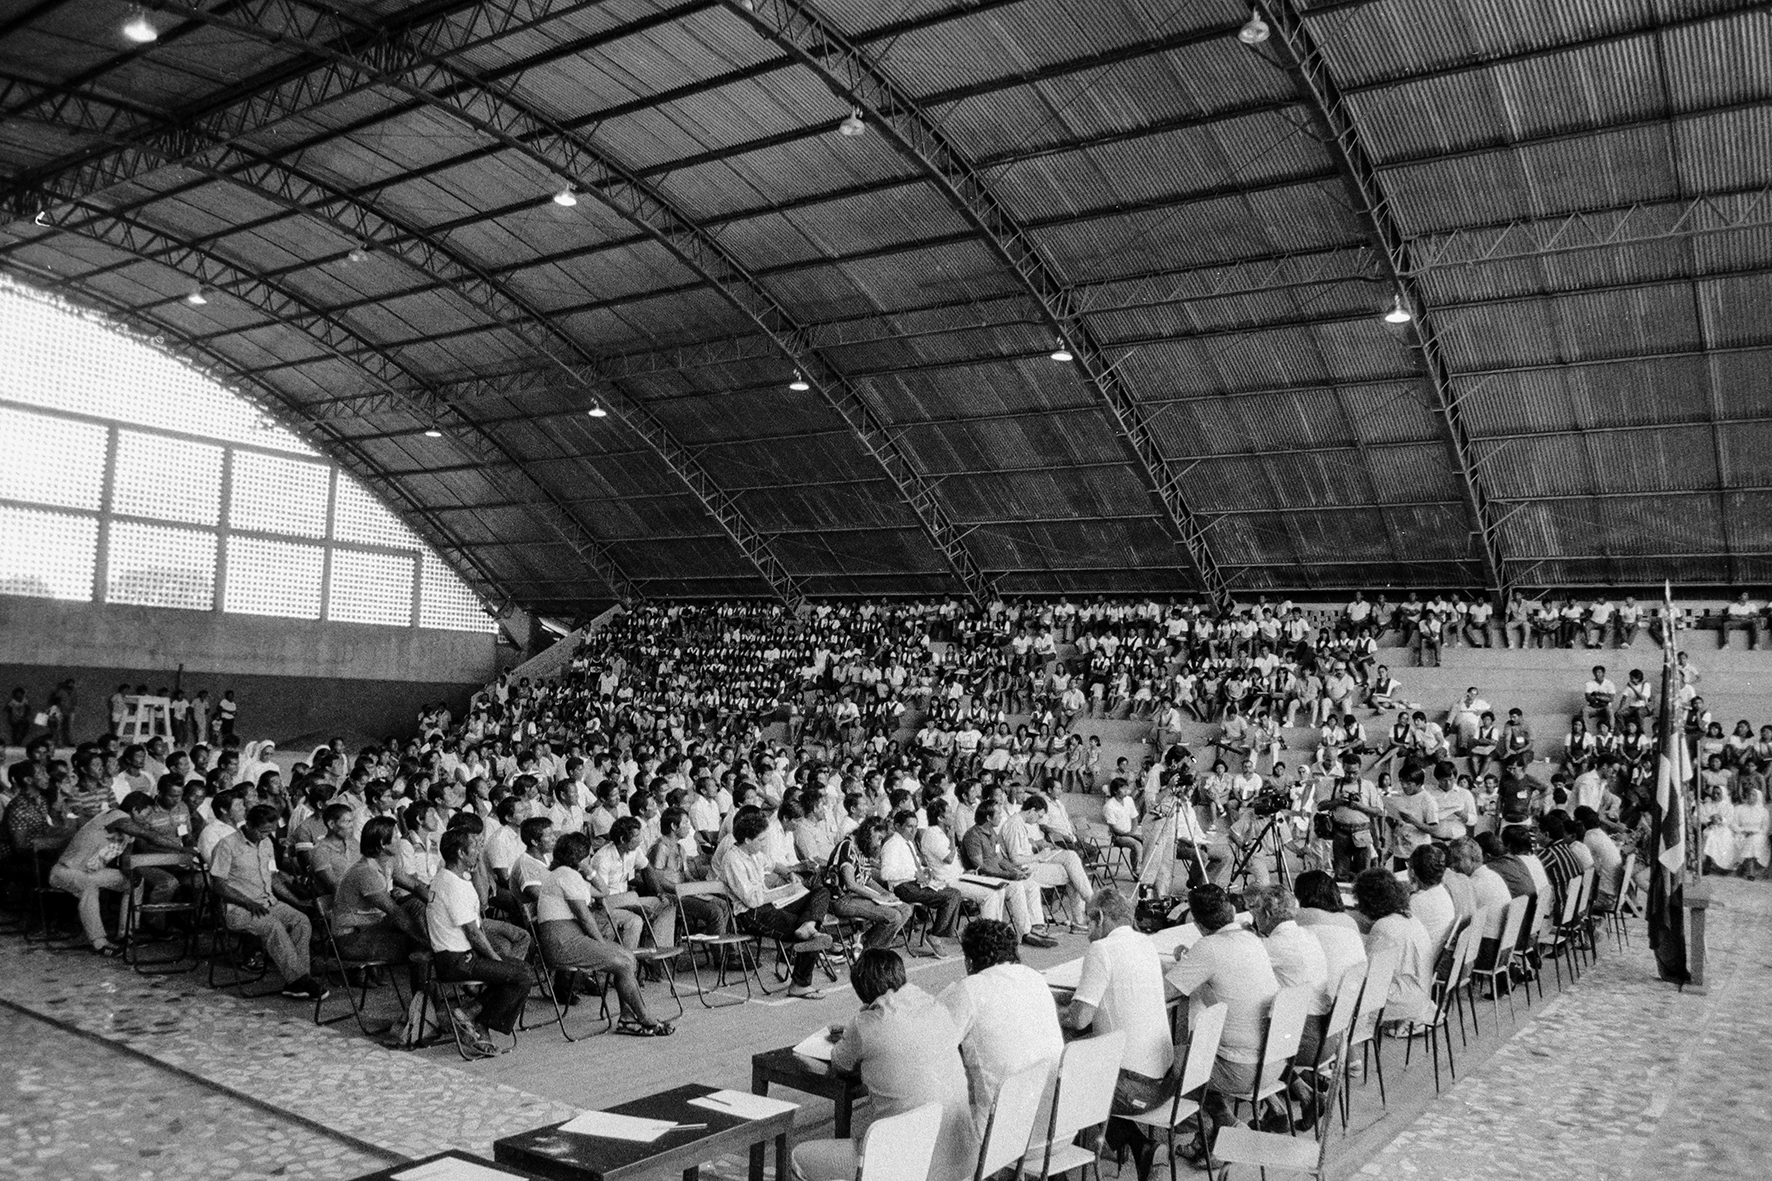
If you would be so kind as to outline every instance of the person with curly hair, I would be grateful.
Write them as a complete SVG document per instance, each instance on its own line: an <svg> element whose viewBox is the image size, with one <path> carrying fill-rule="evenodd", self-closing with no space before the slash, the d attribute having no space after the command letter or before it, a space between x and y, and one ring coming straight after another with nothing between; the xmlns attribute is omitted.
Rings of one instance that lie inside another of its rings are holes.
<svg viewBox="0 0 1772 1181"><path fill-rule="evenodd" d="M1369 957L1391 947L1400 955L1384 1010L1385 1025L1393 1028L1431 1019L1432 1009L1429 990L1433 959L1431 940L1424 925L1410 913L1410 895L1407 887L1388 870L1376 868L1363 871L1354 881L1356 907L1372 923L1365 939Z"/></svg>

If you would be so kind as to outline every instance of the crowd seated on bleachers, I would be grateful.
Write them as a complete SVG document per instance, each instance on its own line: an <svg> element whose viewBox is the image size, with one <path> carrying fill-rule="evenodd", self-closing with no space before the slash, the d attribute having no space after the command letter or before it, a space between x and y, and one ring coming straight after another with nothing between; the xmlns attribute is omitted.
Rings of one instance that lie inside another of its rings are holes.
<svg viewBox="0 0 1772 1181"><path fill-rule="evenodd" d="M968 919L1003 924L1017 942L1042 948L1100 927L1099 889L1121 856L1128 886L1161 917L1197 886L1259 888L1287 863L1357 883L1367 937L1411 943L1410 898L1361 875L1375 869L1411 875L1433 951L1447 933L1437 890L1493 863L1540 893L1533 865L1573 840L1599 862L1596 906L1625 893L1624 861L1644 841L1656 750L1654 688L1635 670L1622 687L1596 666L1566 735L1534 735L1521 712L1471 689L1444 707L1411 703L1386 654L1404 650L1431 664L1445 645L1630 647L1640 626L1662 641L1686 623L1625 601L1510 601L1499 619L1473 595L1407 596L1397 603L1358 594L1337 612L1265 600L1225 613L1177 600L817 603L798 613L772 603L640 604L586 637L557 680L499 677L456 714L442 703L421 713L416 734L351 751L334 739L283 770L269 742L242 742L231 693L225 719L127 744L112 730L57 756L81 716L68 687L50 717L25 706L24 758L9 769L3 826L13 896L70 895L84 941L105 956L126 950L105 911L124 894L162 903L208 886L224 923L278 970L287 996L323 998L309 950L321 922L365 960L426 959L434 981L477 983L483 999L466 1044L488 1054L522 1010L534 957L554 971L542 984L570 1004L590 973L606 973L625 1033L658 1037L675 1031L652 1014L644 986L691 936L749 935L778 942L794 996L819 997L814 975L839 949L853 956L919 938L939 953ZM1697 666L1682 652L1676 716L1702 772L1704 851L1713 869L1765 873L1771 725L1723 732L1704 707ZM1143 751L1113 758L1082 721L1135 722ZM1744 596L1714 617L1723 639L1739 627L1756 644L1767 614ZM133 873L131 854L187 854L188 864ZM1071 814L1078 794L1101 797L1102 830ZM148 943L176 913L126 933ZM677 897L679 886L700 880L719 888Z"/></svg>

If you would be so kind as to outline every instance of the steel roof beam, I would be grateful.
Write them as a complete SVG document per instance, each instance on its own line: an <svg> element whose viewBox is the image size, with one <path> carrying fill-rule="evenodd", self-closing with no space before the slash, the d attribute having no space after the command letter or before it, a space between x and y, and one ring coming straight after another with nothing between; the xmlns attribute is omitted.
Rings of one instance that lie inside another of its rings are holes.
<svg viewBox="0 0 1772 1181"><path fill-rule="evenodd" d="M281 325L311 338L323 354L340 359L363 371L370 381L385 388L398 385L424 388L422 380L392 353L369 341L333 315L308 303L303 296L207 249L182 240L167 231L85 204L74 206L79 214L57 230L97 241L149 263L157 264L187 275L199 285L259 308ZM542 494L536 506L552 530L621 597L633 592L625 575L602 546L545 486L515 467L520 480ZM435 409L439 423L455 427L457 443L485 462L514 461L517 457L489 432L439 399ZM230 362L230 371L241 373L239 365Z"/></svg>
<svg viewBox="0 0 1772 1181"><path fill-rule="evenodd" d="M323 58L340 71L361 75L438 110L525 155L648 232L746 315L750 316L829 405L853 425L856 438L888 474L969 596L983 600L993 592L939 503L856 388L818 351L805 346L801 327L716 239L594 144L564 130L504 92L438 62L427 48L385 38L365 52L333 48L364 32L339 13L309 13L292 0L245 0L224 17L177 0L167 0L164 9L271 43L291 45Z"/></svg>
<svg viewBox="0 0 1772 1181"><path fill-rule="evenodd" d="M1498 612L1506 601L1508 586L1506 561L1498 525L1478 468L1434 320L1435 315L1414 265L1408 238L1387 196L1350 105L1340 92L1320 48L1300 12L1299 0L1255 0L1255 9L1265 15L1274 33L1269 42L1306 103L1323 145L1341 172L1351 207L1361 219L1394 278L1396 291L1414 315L1404 329L1421 365L1434 410L1445 430L1448 448L1460 480L1489 591Z"/></svg>
<svg viewBox="0 0 1772 1181"><path fill-rule="evenodd" d="M821 77L829 87L859 107L904 156L917 165L971 225L978 237L1012 272L1041 309L1056 338L1073 354L1078 372L1112 418L1160 512L1158 519L1171 531L1199 588L1218 601L1227 595L1204 531L1183 497L1178 480L1166 468L1142 410L1078 310L1066 285L970 160L864 48L851 42L816 10L795 0L725 0L729 10Z"/></svg>

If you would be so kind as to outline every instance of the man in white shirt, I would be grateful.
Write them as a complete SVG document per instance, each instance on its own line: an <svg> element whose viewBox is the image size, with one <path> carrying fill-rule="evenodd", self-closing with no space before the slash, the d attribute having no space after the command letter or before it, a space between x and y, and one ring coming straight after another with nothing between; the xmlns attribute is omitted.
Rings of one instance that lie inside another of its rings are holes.
<svg viewBox="0 0 1772 1181"><path fill-rule="evenodd" d="M1108 828L1112 845L1127 850L1132 874L1136 880L1143 855L1142 843L1137 834L1139 811L1136 802L1131 799L1129 782L1121 775L1108 784L1110 797L1103 805L1103 819Z"/></svg>
<svg viewBox="0 0 1772 1181"><path fill-rule="evenodd" d="M810 889L793 879L781 880L766 863L765 843L769 821L760 811L746 811L735 818L732 831L733 849L716 863L716 869L732 901L735 919L741 930L788 942L793 955L792 980L787 996L804 999L823 999L823 991L811 987L819 953L832 947L830 938L819 930L830 903L829 893L822 888Z"/></svg>
<svg viewBox="0 0 1772 1181"><path fill-rule="evenodd" d="M1150 938L1134 929L1134 905L1114 888L1097 891L1087 903L1090 942L1070 1004L1059 1016L1063 1028L1100 1034L1123 1032L1125 1039L1112 1109L1115 1115L1138 1114L1152 1109L1166 1098L1164 1084L1174 1057L1159 953ZM1148 1176L1153 1146L1140 1127L1121 1120L1109 1120L1109 1145L1132 1147L1141 1177Z"/></svg>
<svg viewBox="0 0 1772 1181"><path fill-rule="evenodd" d="M633 880L645 864L640 822L630 815L615 820L608 841L591 856L589 878L591 884L604 895L607 906L619 921L624 913L638 916L644 928L643 934L650 932L652 946L667 948L673 946L675 915L674 906L669 899L655 896L641 896L633 891Z"/></svg>
<svg viewBox="0 0 1772 1181"><path fill-rule="evenodd" d="M1080 928L1085 925L1084 913L1092 888L1081 860L1076 853L1055 847L1038 834L1047 809L1046 799L1036 793L1024 798L1020 811L1009 818L1002 833L1004 846L1011 861L1028 870L1030 879L1042 887L1059 887L1065 892L1060 904L1073 927Z"/></svg>
<svg viewBox="0 0 1772 1181"><path fill-rule="evenodd" d="M1304 1030L1295 1063L1312 1066L1318 1061L1327 1024L1341 980L1332 980L1324 944L1316 933L1297 924L1297 902L1291 890L1283 886L1259 886L1245 891L1245 901L1254 927L1268 955L1279 988L1304 987L1311 991ZM1296 1079L1292 1089L1306 1116L1305 1131L1318 1115L1315 1106L1319 1098L1306 1080Z"/></svg>
<svg viewBox="0 0 1772 1181"><path fill-rule="evenodd" d="M511 1036L531 986L531 971L523 961L503 959L482 930L479 895L471 880L475 836L459 829L444 833L441 843L443 866L432 883L430 900L425 909L425 923L437 979L446 983L477 981L487 986L482 991L472 1050L485 1057L505 1051L492 1043L488 1033L495 1031Z"/></svg>
<svg viewBox="0 0 1772 1181"><path fill-rule="evenodd" d="M1190 913L1203 936L1177 960L1166 976L1167 982L1189 998L1190 1012L1197 1012L1215 1003L1227 1004L1226 1018L1215 1065L1201 1108L1220 1127L1232 1121L1226 1095L1248 1093L1258 1072L1266 1018L1280 987L1271 960L1259 936L1235 923L1235 908L1222 888L1205 884L1189 891Z"/></svg>
<svg viewBox="0 0 1772 1181"><path fill-rule="evenodd" d="M915 841L919 830L916 813L907 809L899 812L893 817L893 829L882 844L879 856L879 878L900 901L925 908L930 916L928 945L939 956L946 956L947 950L940 940L953 938L964 900L959 889L941 886L923 864Z"/></svg>
<svg viewBox="0 0 1772 1181"><path fill-rule="evenodd" d="M1725 607L1723 615L1717 620L1719 648L1727 647L1730 630L1742 630L1747 632L1750 650L1759 648L1766 614L1765 608L1751 604L1747 591L1741 591L1737 598Z"/></svg>
<svg viewBox="0 0 1772 1181"><path fill-rule="evenodd" d="M1616 684L1607 676L1605 667L1595 665L1592 670L1592 676L1583 688L1583 706L1581 711L1588 733L1594 733L1600 721L1613 723L1613 709L1618 697Z"/></svg>
<svg viewBox="0 0 1772 1181"><path fill-rule="evenodd" d="M942 990L937 999L949 1012L961 1037L961 1054L966 1066L975 1122L981 1130L986 1126L998 1088L1004 1078L1041 1060L1056 1066L1063 1052L1063 1039L1050 989L1039 973L1019 962L1016 931L1002 921L977 920L968 925L960 939L967 975Z"/></svg>

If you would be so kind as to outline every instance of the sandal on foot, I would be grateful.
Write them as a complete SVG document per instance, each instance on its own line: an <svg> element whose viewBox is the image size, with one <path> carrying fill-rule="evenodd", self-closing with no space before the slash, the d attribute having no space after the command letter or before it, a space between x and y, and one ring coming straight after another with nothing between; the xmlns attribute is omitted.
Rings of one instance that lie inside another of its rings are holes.
<svg viewBox="0 0 1772 1181"><path fill-rule="evenodd" d="M99 945L94 945L94 953L106 958L119 958L124 954L125 945L119 942L112 941Z"/></svg>
<svg viewBox="0 0 1772 1181"><path fill-rule="evenodd" d="M618 1023L614 1031L618 1034L640 1037L659 1037L670 1036L676 1031L668 1022L643 1022L629 1018L623 1018Z"/></svg>

